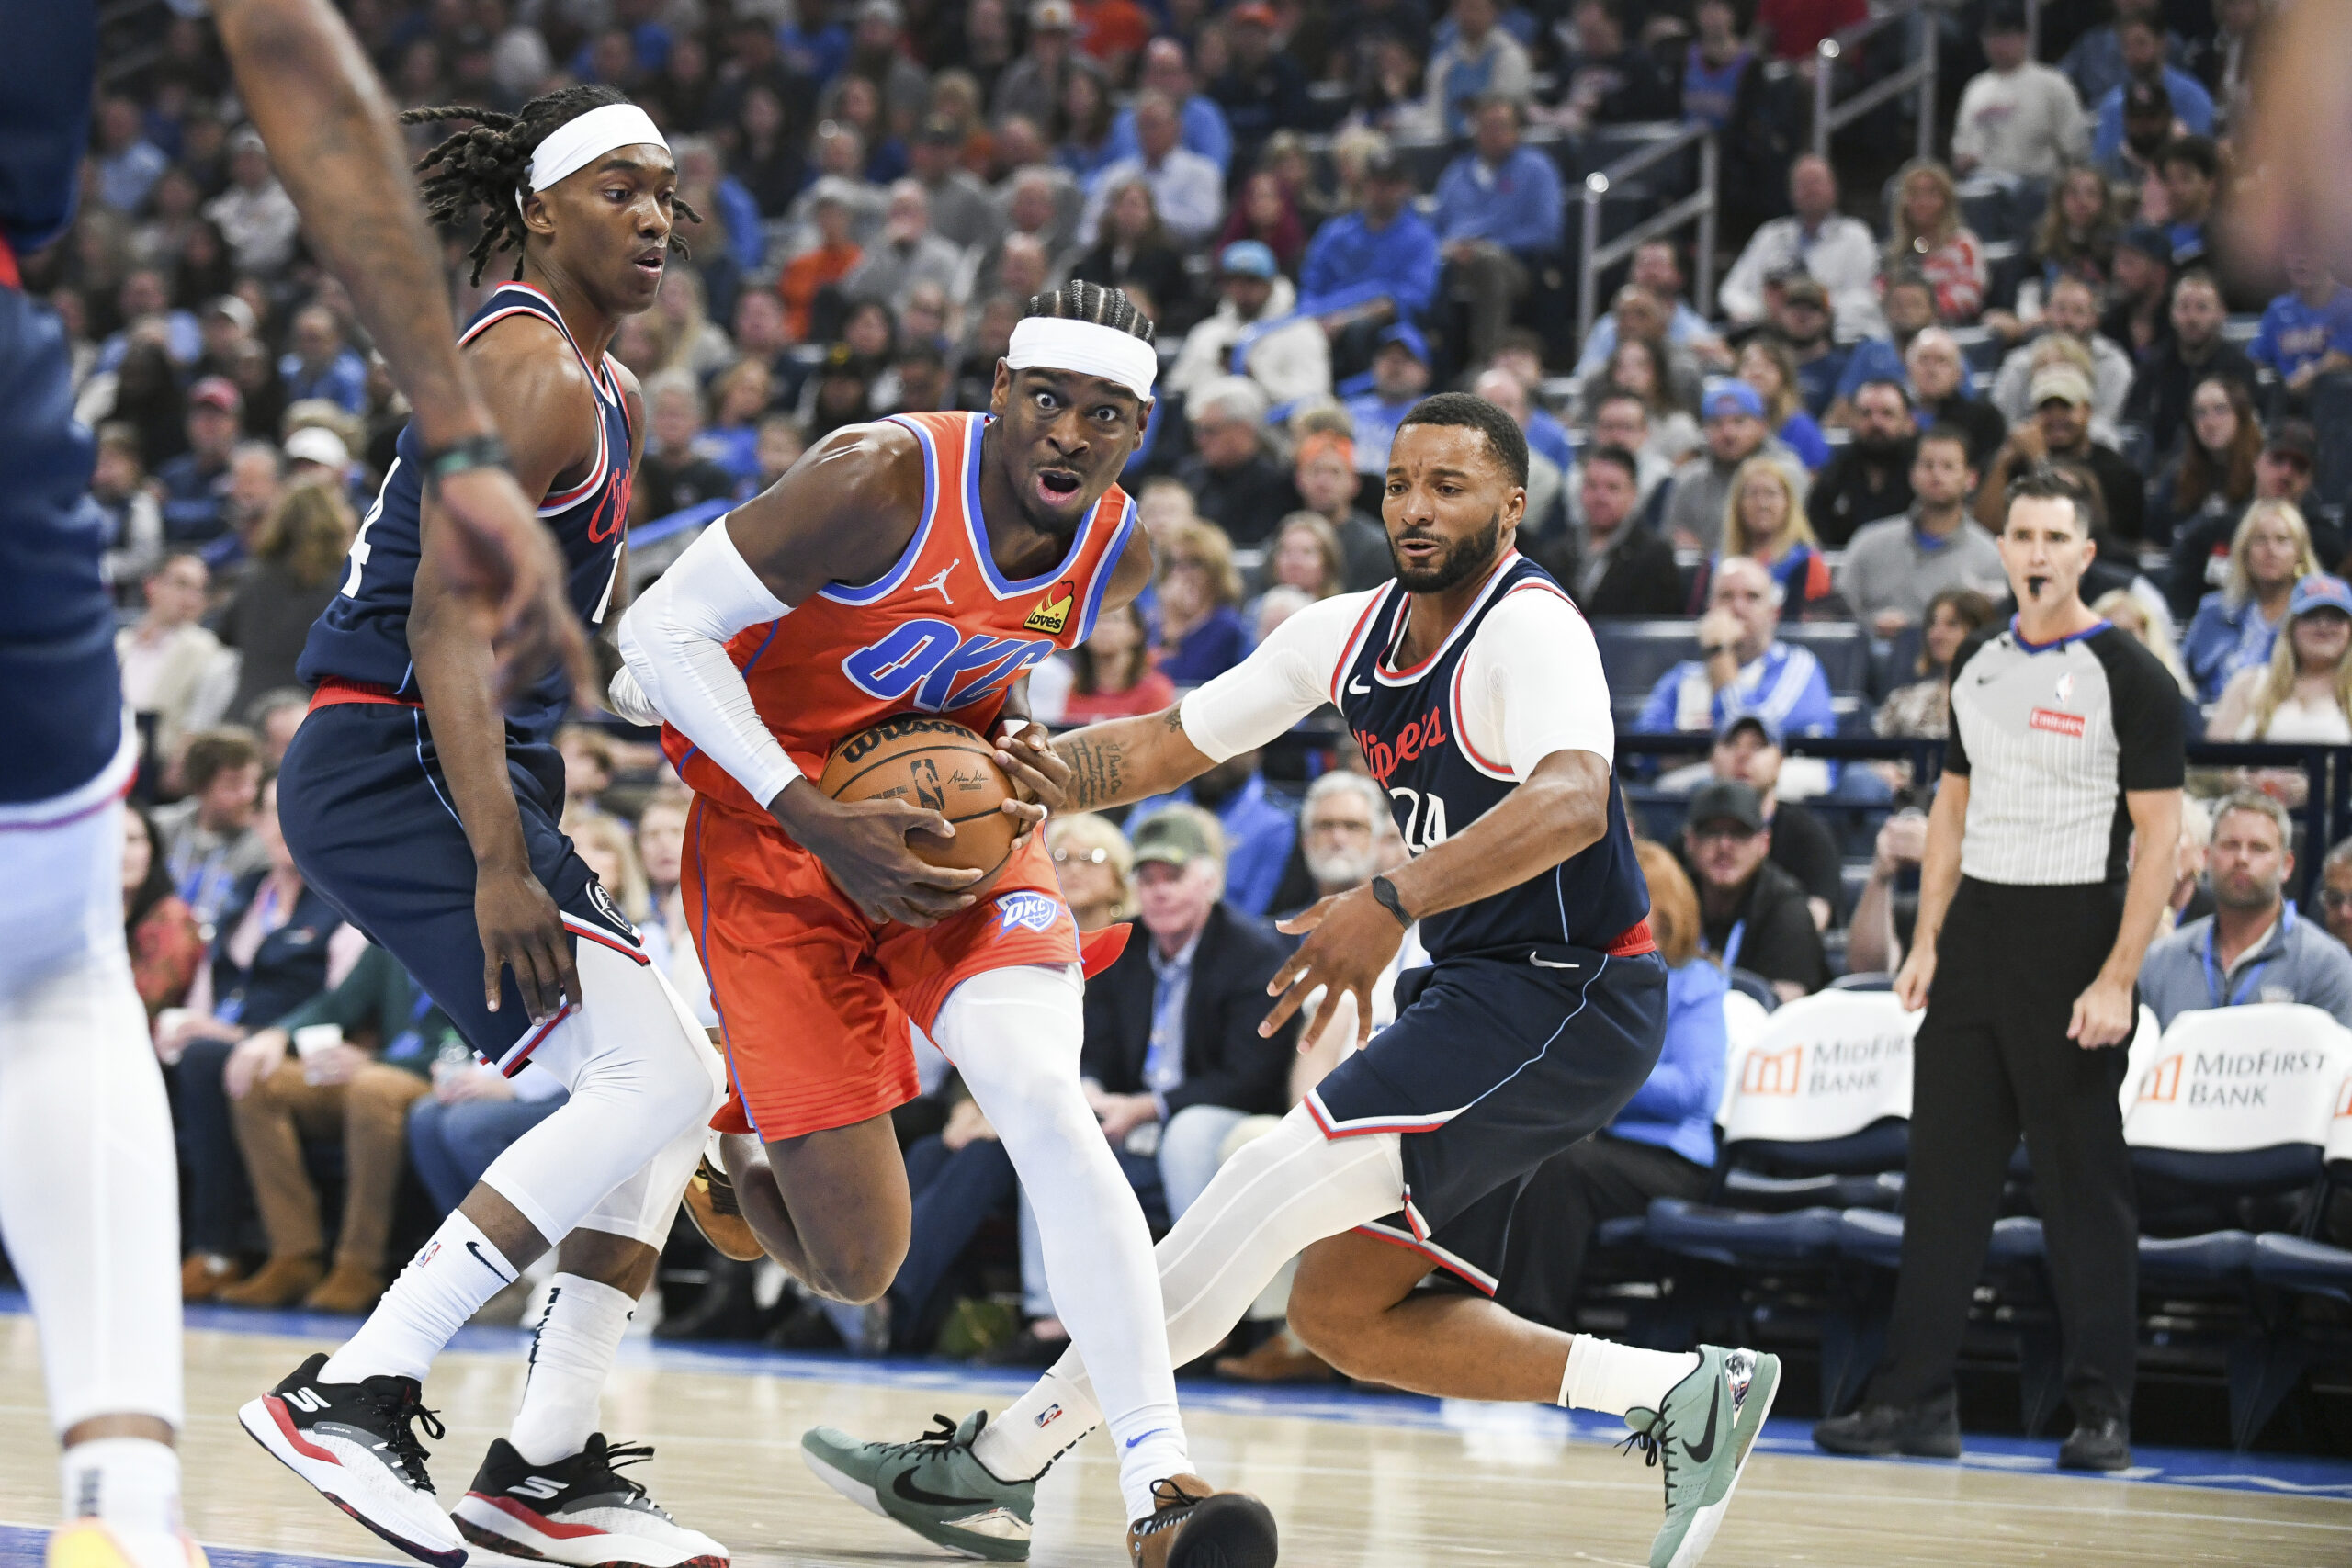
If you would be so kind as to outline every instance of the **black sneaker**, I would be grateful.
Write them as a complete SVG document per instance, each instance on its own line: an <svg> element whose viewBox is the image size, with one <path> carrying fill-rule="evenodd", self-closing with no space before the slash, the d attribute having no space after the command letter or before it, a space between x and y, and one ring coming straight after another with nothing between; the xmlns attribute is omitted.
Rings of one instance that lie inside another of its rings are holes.
<svg viewBox="0 0 2352 1568"><path fill-rule="evenodd" d="M2082 1420L2063 1444L2057 1462L2060 1469L2112 1472L2129 1468L2132 1462L2128 1420L2111 1416Z"/></svg>
<svg viewBox="0 0 2352 1568"><path fill-rule="evenodd" d="M454 1510L458 1529L467 1540L491 1552L585 1568L728 1568L727 1550L709 1537L680 1526L649 1498L645 1485L618 1474L617 1469L650 1459L654 1450L647 1445L613 1445L599 1432L590 1436L580 1453L552 1464L531 1465L503 1438L493 1441L471 1487Z"/></svg>
<svg viewBox="0 0 2352 1568"><path fill-rule="evenodd" d="M421 1425L436 1440L445 1434L441 1423L419 1403L420 1384L413 1379L379 1375L356 1383L324 1383L318 1377L328 1358L323 1352L312 1355L271 1392L242 1406L238 1419L254 1439L341 1509L393 1546L437 1568L458 1568L468 1558L464 1542L435 1496L414 1427Z"/></svg>
<svg viewBox="0 0 2352 1568"><path fill-rule="evenodd" d="M1816 1446L1837 1454L1875 1457L1900 1454L1914 1457L1958 1459L1962 1451L1955 1396L1949 1393L1916 1405L1868 1404L1848 1415L1827 1418L1814 1426L1812 1436Z"/></svg>

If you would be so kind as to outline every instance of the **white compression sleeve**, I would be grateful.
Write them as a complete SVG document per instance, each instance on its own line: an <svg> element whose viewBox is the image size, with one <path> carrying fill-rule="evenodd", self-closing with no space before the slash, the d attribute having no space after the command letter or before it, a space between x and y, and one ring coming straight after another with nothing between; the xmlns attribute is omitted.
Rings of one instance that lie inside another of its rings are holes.
<svg viewBox="0 0 2352 1568"><path fill-rule="evenodd" d="M725 648L737 632L788 615L791 610L769 591L731 542L725 516L710 524L624 616L616 637L619 649L645 700L764 806L802 773L759 717L742 676Z"/></svg>
<svg viewBox="0 0 2352 1568"><path fill-rule="evenodd" d="M1216 763L1271 742L1330 698L1331 680L1350 637L1374 593L1344 594L1309 605L1286 619L1246 660L1193 691L1180 707L1186 738Z"/></svg>
<svg viewBox="0 0 2352 1568"><path fill-rule="evenodd" d="M1613 761L1614 733L1607 682L1591 630L1566 599L1545 585L1533 583L1512 590L1490 610L1464 657L1460 723L1464 739L1478 756L1504 765L1522 783L1544 758L1559 750L1585 750Z"/></svg>
<svg viewBox="0 0 2352 1568"><path fill-rule="evenodd" d="M1303 1104L1293 1108L1274 1132L1240 1148L1155 1249L1170 1357L1180 1365L1213 1349L1245 1315L1254 1300L1288 1260L1313 1243L1396 1211L1403 1200L1401 1137L1388 1133L1327 1141ZM1009 1479L1034 1475L1102 1420L1082 1344L1073 1328L1073 1346L1038 1383L985 1427L974 1451L991 1472ZM1052 1276L1057 1306L1062 1299L1062 1276Z"/></svg>

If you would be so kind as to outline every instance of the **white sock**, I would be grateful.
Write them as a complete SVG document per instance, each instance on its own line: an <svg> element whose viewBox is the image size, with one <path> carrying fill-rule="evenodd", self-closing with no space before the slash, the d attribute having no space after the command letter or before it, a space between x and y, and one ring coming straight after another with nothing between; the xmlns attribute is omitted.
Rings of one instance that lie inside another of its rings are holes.
<svg viewBox="0 0 2352 1568"><path fill-rule="evenodd" d="M1129 1520L1138 1520L1153 1513L1157 1506L1152 1491L1154 1483L1176 1474L1192 1472L1193 1467L1177 1405L1172 1401L1160 1407L1145 1406L1130 1410L1110 1423L1114 1448L1120 1460L1120 1486Z"/></svg>
<svg viewBox="0 0 2352 1568"><path fill-rule="evenodd" d="M531 1464L550 1464L580 1452L597 1426L599 1395L636 1303L616 1287L570 1273L558 1273L551 1281L552 1293L535 1335L524 1394L508 1438L523 1460Z"/></svg>
<svg viewBox="0 0 2352 1568"><path fill-rule="evenodd" d="M452 1212L416 1256L406 1266L356 1334L332 1356L319 1375L322 1382L345 1384L379 1375L398 1375L423 1381L435 1357L485 1301L515 1278L517 1270L463 1212Z"/></svg>
<svg viewBox="0 0 2352 1568"><path fill-rule="evenodd" d="M1396 1210L1402 1197L1400 1138L1393 1133L1327 1141L1303 1106L1295 1108L1273 1132L1238 1150L1155 1250L1170 1355L1179 1365L1204 1354L1227 1336L1272 1279L1307 1245ZM974 1451L991 1473L1009 1479L1034 1477L1103 1420L1080 1350L1075 1347L983 1432Z"/></svg>
<svg viewBox="0 0 2352 1568"><path fill-rule="evenodd" d="M1659 1352L1618 1344L1581 1333L1572 1338L1557 1404L1562 1406L1623 1416L1634 1408L1660 1410L1668 1393L1700 1365L1701 1358L1692 1352Z"/></svg>
<svg viewBox="0 0 2352 1568"><path fill-rule="evenodd" d="M119 1437L87 1440L64 1449L60 1461L61 1490L65 1518L99 1518L118 1532L163 1536L175 1539L174 1555L184 1557L175 1539L182 1527L180 1503L181 1467L177 1452L168 1444L149 1438Z"/></svg>

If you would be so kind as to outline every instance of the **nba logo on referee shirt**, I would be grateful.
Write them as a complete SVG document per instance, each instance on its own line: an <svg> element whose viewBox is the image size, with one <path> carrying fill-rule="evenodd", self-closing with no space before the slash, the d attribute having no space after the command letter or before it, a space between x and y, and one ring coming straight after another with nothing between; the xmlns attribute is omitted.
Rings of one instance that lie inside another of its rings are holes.
<svg viewBox="0 0 2352 1568"><path fill-rule="evenodd" d="M1042 933L1051 930L1060 913L1059 905L1043 894L1023 891L1006 895L996 900L1000 936L1023 927Z"/></svg>

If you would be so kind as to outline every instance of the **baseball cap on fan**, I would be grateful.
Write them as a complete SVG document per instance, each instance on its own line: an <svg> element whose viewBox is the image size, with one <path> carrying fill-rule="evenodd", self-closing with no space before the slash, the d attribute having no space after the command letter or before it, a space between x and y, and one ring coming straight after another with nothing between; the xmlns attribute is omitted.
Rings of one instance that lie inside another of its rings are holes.
<svg viewBox="0 0 2352 1568"><path fill-rule="evenodd" d="M350 462L349 449L340 436L323 426L308 425L295 431L285 439L283 450L288 462L315 464L341 475L347 469Z"/></svg>
<svg viewBox="0 0 2352 1568"><path fill-rule="evenodd" d="M1186 811L1160 811L1146 820L1133 834L1133 863L1138 870L1147 863L1159 863L1180 870L1197 861L1216 859L1217 852L1197 822Z"/></svg>
<svg viewBox="0 0 2352 1568"><path fill-rule="evenodd" d="M235 413L241 412L243 400L242 393L234 383L220 376L208 376L198 380L187 394L189 406L207 406Z"/></svg>

